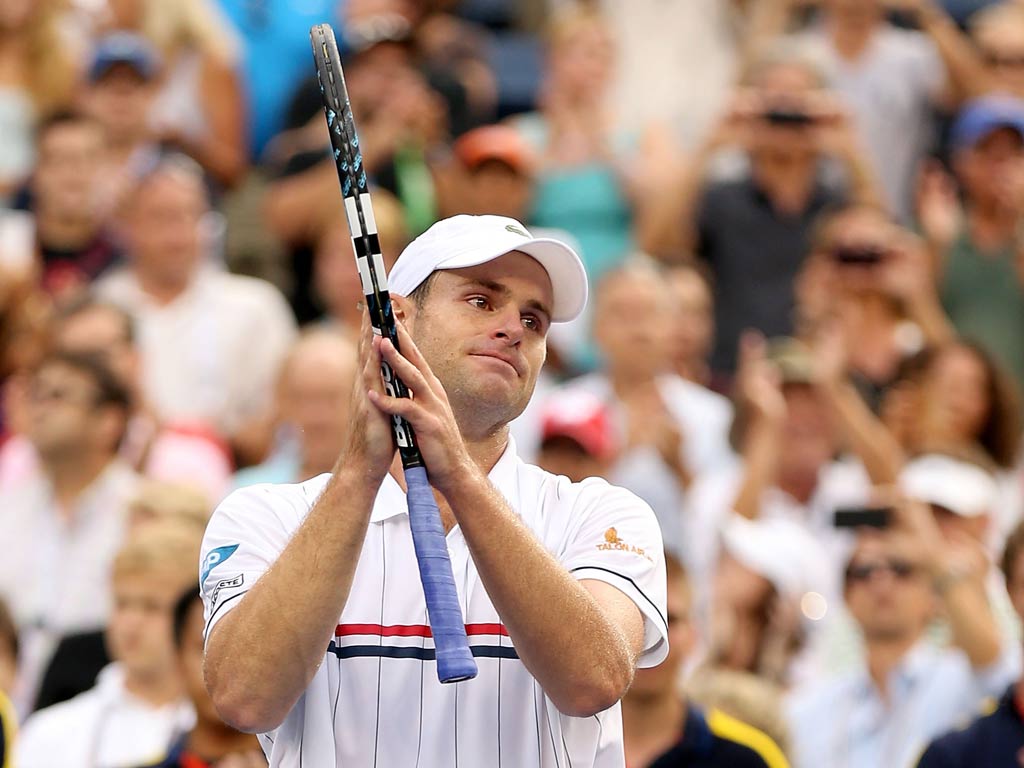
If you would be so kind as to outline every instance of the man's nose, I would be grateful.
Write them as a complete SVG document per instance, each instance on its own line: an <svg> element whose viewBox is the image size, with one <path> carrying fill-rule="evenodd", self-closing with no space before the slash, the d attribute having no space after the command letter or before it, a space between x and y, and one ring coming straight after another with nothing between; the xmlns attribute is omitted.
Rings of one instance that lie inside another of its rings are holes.
<svg viewBox="0 0 1024 768"><path fill-rule="evenodd" d="M508 341L511 344L517 344L523 339L524 329L518 308L510 307L496 314L496 323L493 335L497 338Z"/></svg>

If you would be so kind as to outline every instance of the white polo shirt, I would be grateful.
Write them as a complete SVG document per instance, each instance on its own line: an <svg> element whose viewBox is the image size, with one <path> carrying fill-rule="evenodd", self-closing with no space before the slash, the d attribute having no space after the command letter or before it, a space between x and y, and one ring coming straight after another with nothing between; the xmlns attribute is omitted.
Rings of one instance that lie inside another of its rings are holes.
<svg viewBox="0 0 1024 768"><path fill-rule="evenodd" d="M446 686L438 682L423 596L409 528L405 495L396 481L388 475L376 499L348 601L324 660L308 688L279 728L259 737L272 767L433 768L440 766L550 766L554 768L623 768L624 760L620 705L591 717L574 719L559 712L521 662L511 639L484 589L459 526L449 532L447 541L471 646L480 671L476 679ZM664 565L660 532L651 509L633 494L595 478L576 484L519 460L512 441L488 477L541 542L575 578L606 581L634 600L645 619L645 638L640 667L658 665L667 653ZM203 540L201 582L208 632L229 612L276 559L326 486L330 475L322 475L298 485L255 485L235 491L216 509Z"/></svg>

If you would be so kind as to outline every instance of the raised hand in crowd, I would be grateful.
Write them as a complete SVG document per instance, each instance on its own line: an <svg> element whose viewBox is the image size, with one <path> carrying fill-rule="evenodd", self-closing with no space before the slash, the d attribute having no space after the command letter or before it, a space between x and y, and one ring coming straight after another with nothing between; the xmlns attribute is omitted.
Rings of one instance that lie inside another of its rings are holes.
<svg viewBox="0 0 1024 768"><path fill-rule="evenodd" d="M690 486L692 475L683 457L684 436L676 420L667 408L655 382L651 382L649 386L633 390L623 395L622 404L627 422L626 437L626 448L650 446L656 450L662 461L684 488Z"/></svg>
<svg viewBox="0 0 1024 768"><path fill-rule="evenodd" d="M963 227L963 212L958 193L956 182L938 160L932 160L924 163L919 176L916 194L916 217L923 236L937 258L942 256L953 243Z"/></svg>

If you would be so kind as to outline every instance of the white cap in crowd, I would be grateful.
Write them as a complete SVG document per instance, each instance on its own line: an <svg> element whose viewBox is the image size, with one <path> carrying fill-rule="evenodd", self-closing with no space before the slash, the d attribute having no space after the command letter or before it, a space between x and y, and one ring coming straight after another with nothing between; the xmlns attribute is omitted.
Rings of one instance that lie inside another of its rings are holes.
<svg viewBox="0 0 1024 768"><path fill-rule="evenodd" d="M910 461L901 472L898 481L899 489L910 498L938 506L963 517L975 517L992 512L998 493L998 488L991 474L978 465L942 454L925 454Z"/></svg>

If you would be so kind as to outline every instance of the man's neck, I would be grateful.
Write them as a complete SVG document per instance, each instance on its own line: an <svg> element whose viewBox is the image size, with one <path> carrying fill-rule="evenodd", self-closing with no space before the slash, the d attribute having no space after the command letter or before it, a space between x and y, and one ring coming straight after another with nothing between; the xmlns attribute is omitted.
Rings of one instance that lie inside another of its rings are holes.
<svg viewBox="0 0 1024 768"><path fill-rule="evenodd" d="M858 20L852 23L841 16L834 16L828 19L827 26L828 34L834 48L841 58L848 61L854 61L862 55L869 45L874 34L882 22L881 17L873 22Z"/></svg>
<svg viewBox="0 0 1024 768"><path fill-rule="evenodd" d="M255 735L240 732L221 722L199 719L187 738L186 745L188 751L212 763L216 762L232 754L259 750L260 747Z"/></svg>
<svg viewBox="0 0 1024 768"><path fill-rule="evenodd" d="M753 173L756 184L769 199L776 211L788 214L800 214L807 208L814 185L817 169L817 158L812 154L792 154L764 155L753 158Z"/></svg>
<svg viewBox="0 0 1024 768"><path fill-rule="evenodd" d="M607 377L613 391L620 399L632 393L656 387L658 375L647 371L641 371L634 368L610 365L606 370Z"/></svg>
<svg viewBox="0 0 1024 768"><path fill-rule="evenodd" d="M113 457L106 455L91 455L85 454L63 460L46 462L45 467L56 501L66 515L70 516L79 498L85 490L89 488L108 466Z"/></svg>
<svg viewBox="0 0 1024 768"><path fill-rule="evenodd" d="M145 675L126 671L124 684L125 690L148 705L154 707L160 707L174 703L182 697L181 681L172 669Z"/></svg>
<svg viewBox="0 0 1024 768"><path fill-rule="evenodd" d="M918 635L910 635L903 638L882 640L867 640L867 670L878 691L883 699L888 699L889 693L888 687L891 674L897 668L919 639Z"/></svg>
<svg viewBox="0 0 1024 768"><path fill-rule="evenodd" d="M665 691L653 696L627 695L622 701L623 731L626 735L625 744L627 763L632 768L644 768L678 742L687 711L687 703L672 687Z"/></svg>
<svg viewBox="0 0 1024 768"><path fill-rule="evenodd" d="M81 249L89 245L95 238L98 232L98 226L95 220L88 216L62 216L40 209L36 215L36 223L39 241L44 247L62 250L72 250Z"/></svg>
<svg viewBox="0 0 1024 768"><path fill-rule="evenodd" d="M169 304L186 292L189 286L188 282L178 282L159 279L137 268L134 273L139 286L144 293L158 305L165 305Z"/></svg>

